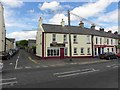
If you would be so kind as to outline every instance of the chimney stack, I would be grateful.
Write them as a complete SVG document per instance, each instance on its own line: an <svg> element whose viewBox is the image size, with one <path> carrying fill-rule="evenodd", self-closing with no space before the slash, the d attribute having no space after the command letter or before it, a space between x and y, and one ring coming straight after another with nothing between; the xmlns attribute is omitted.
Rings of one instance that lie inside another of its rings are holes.
<svg viewBox="0 0 120 90"><path fill-rule="evenodd" d="M116 31L113 33L117 35L119 33Z"/></svg>
<svg viewBox="0 0 120 90"><path fill-rule="evenodd" d="M39 25L42 25L42 22L43 20L40 16L39 21Z"/></svg>
<svg viewBox="0 0 120 90"><path fill-rule="evenodd" d="M79 24L80 28L84 28L84 24L81 20Z"/></svg>
<svg viewBox="0 0 120 90"><path fill-rule="evenodd" d="M62 18L61 24L63 28L65 26L65 22Z"/></svg>
<svg viewBox="0 0 120 90"><path fill-rule="evenodd" d="M92 24L91 27L92 30L95 30L95 24Z"/></svg>
<svg viewBox="0 0 120 90"><path fill-rule="evenodd" d="M102 32L104 32L104 28L102 28L98 29Z"/></svg>
<svg viewBox="0 0 120 90"><path fill-rule="evenodd" d="M112 33L111 29L110 31L109 29L108 33Z"/></svg>

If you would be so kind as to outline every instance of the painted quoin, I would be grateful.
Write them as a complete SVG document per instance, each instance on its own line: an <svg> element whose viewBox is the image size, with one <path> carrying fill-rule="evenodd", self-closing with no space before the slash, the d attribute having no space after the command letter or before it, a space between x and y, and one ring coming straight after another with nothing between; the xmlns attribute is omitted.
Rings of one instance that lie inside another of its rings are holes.
<svg viewBox="0 0 120 90"><path fill-rule="evenodd" d="M102 53L105 52L112 52L117 53L117 51L116 47L118 44L118 38L119 40L118 34L117 32L113 33L111 31L105 32L103 28L99 30L97 30L95 29L95 25L91 25L91 27L90 28L86 28L84 27L84 23L81 21L79 25L80 26L71 26L70 29L70 31L67 25L65 25L65 21L62 19L61 25L45 24L42 23L42 19L40 16L38 27L39 27L37 32L36 41L36 55L42 58L66 58L70 56L69 53L69 31L71 32L71 36L72 52L72 56L73 58L86 57L93 57L97 56Z"/></svg>

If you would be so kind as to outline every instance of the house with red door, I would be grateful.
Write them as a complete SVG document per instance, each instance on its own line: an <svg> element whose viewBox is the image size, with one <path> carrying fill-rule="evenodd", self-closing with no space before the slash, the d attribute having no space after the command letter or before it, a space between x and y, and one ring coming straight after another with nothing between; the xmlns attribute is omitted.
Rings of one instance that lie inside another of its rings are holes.
<svg viewBox="0 0 120 90"><path fill-rule="evenodd" d="M70 56L70 51L69 44L70 46L69 37L69 32L71 36L71 48L72 58L76 58L91 57L95 57L105 52L112 52L116 53L117 51L116 45L118 45L118 38L119 40L118 34L117 32L113 33L111 31L105 32L103 28L98 30L95 29L95 25L91 25L91 27L89 28L84 27L84 23L81 21L79 25L80 26L70 26L70 29L66 24L65 26L65 22L62 18L61 25L47 24L43 24L42 22L42 18L40 18L39 21L38 29L36 39L36 55L42 58L61 58L61 59L65 58L69 58Z"/></svg>

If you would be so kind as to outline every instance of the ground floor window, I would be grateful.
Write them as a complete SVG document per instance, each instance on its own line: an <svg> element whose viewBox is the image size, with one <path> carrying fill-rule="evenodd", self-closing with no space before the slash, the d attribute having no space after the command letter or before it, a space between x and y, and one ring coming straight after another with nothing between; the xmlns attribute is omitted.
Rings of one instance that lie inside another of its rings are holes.
<svg viewBox="0 0 120 90"><path fill-rule="evenodd" d="M81 48L81 53L83 56L84 52L84 48Z"/></svg>
<svg viewBox="0 0 120 90"><path fill-rule="evenodd" d="M109 52L109 48L107 48L107 52Z"/></svg>
<svg viewBox="0 0 120 90"><path fill-rule="evenodd" d="M87 54L90 54L90 48L87 48Z"/></svg>
<svg viewBox="0 0 120 90"><path fill-rule="evenodd" d="M95 55L97 55L97 48L95 48Z"/></svg>
<svg viewBox="0 0 120 90"><path fill-rule="evenodd" d="M77 54L77 48L74 48L74 54Z"/></svg>
<svg viewBox="0 0 120 90"><path fill-rule="evenodd" d="M112 51L113 53L114 51L113 47L112 49L111 47Z"/></svg>
<svg viewBox="0 0 120 90"><path fill-rule="evenodd" d="M68 54L68 49L66 47L64 50L65 53L64 53L66 57Z"/></svg>
<svg viewBox="0 0 120 90"><path fill-rule="evenodd" d="M47 56L59 56L59 48L48 48L47 51Z"/></svg>
<svg viewBox="0 0 120 90"><path fill-rule="evenodd" d="M102 53L104 53L104 48L102 48Z"/></svg>

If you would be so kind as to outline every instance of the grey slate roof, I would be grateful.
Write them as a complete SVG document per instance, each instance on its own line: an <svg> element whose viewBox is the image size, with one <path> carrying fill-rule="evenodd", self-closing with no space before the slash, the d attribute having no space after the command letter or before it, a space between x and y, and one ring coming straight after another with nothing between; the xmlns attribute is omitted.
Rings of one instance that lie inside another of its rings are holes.
<svg viewBox="0 0 120 90"><path fill-rule="evenodd" d="M117 35L112 33L104 32L97 30L93 30L89 28L85 28L83 29L78 26L71 26L70 30L69 30L68 26L63 27L60 25L45 24L44 24L41 26L43 26L44 32L51 33L65 33L65 34L69 33L69 32L71 29L71 33L74 34L88 35L100 36L104 37L115 38L119 38L120 40L120 36Z"/></svg>

